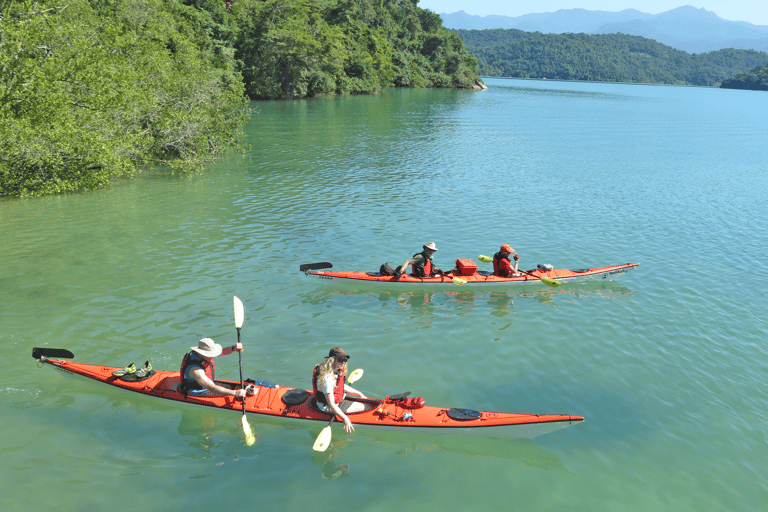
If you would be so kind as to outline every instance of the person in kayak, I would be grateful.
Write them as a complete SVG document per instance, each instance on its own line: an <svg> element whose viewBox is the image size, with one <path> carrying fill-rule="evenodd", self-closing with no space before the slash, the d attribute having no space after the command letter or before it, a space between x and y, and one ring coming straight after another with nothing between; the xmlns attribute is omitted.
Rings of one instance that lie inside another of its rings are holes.
<svg viewBox="0 0 768 512"><path fill-rule="evenodd" d="M191 351L184 355L180 371L181 377L180 390L187 395L204 396L231 395L244 399L246 393L245 389L233 389L219 385L215 381L215 363L214 358L223 355L229 355L235 352L243 352L243 347L240 342L230 347L224 348L209 338L202 338L197 347L191 347Z"/></svg>
<svg viewBox="0 0 768 512"><path fill-rule="evenodd" d="M399 280L400 276L405 272L410 264L412 270L411 276L420 278L431 277L444 274L441 270L434 267L432 258L434 254L438 250L434 242L430 242L423 246L423 251L414 255L395 270L394 275L394 280Z"/></svg>
<svg viewBox="0 0 768 512"><path fill-rule="evenodd" d="M328 355L323 362L315 366L312 377L313 393L317 407L322 411L330 414L334 414L342 419L344 423L344 430L349 433L355 430L353 425L345 413L362 412L365 408L365 404L343 399L346 393L357 395L362 398L366 398L362 393L345 383L345 374L349 357L341 347L335 347L330 350Z"/></svg>
<svg viewBox="0 0 768 512"><path fill-rule="evenodd" d="M519 255L507 244L503 244L498 252L493 257L494 274L503 277L511 277L519 274L518 265ZM514 267L511 263L510 254L514 254Z"/></svg>

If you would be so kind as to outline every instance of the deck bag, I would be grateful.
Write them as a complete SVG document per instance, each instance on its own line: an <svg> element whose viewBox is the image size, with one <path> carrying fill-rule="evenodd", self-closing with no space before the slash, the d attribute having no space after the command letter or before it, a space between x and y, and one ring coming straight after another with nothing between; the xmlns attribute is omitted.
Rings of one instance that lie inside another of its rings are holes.
<svg viewBox="0 0 768 512"><path fill-rule="evenodd" d="M476 263L471 259L456 259L456 268L459 274L464 275L472 275L476 272L478 267Z"/></svg>
<svg viewBox="0 0 768 512"><path fill-rule="evenodd" d="M381 275L392 276L394 275L394 270L390 267L388 263L385 263L381 265L380 269L380 273Z"/></svg>

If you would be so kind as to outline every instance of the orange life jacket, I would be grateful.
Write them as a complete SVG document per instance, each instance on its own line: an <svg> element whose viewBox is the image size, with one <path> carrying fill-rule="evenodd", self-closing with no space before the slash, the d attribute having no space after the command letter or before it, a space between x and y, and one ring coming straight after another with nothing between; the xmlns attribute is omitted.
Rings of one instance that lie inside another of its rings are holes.
<svg viewBox="0 0 768 512"><path fill-rule="evenodd" d="M334 389L334 399L337 404L341 402L344 397L344 388L345 376L343 370L342 370L338 377L336 385ZM313 394L318 402L325 404L327 403L324 393L318 391L317 384L317 378L319 374L319 365L314 368L312 378Z"/></svg>

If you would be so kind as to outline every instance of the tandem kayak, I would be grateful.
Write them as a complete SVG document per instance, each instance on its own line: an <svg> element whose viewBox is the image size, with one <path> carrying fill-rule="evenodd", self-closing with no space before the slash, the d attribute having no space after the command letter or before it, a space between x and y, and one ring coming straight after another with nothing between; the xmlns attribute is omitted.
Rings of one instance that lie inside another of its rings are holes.
<svg viewBox="0 0 768 512"><path fill-rule="evenodd" d="M492 437L531 438L583 422L584 418L579 416L556 414L530 414L480 411L424 405L423 399L408 398L408 392L396 396L379 399L346 397L366 404L366 411L347 414L356 428L432 434L460 434ZM128 391L169 401L243 413L243 403L233 396L196 397L179 392L180 375L178 371L152 371L144 380L127 380L112 375L118 368L63 360L75 357L66 349L35 348L32 355L43 366L51 367L68 374L76 375ZM328 424L330 415L317 409L309 390L273 385L257 386L258 394L245 397L245 412L265 418L279 419L281 423L296 423L322 427ZM216 379L217 383L234 388L239 386L241 382ZM341 422L337 420L335 428L342 429Z"/></svg>
<svg viewBox="0 0 768 512"><path fill-rule="evenodd" d="M476 270L476 266L464 265L462 270L455 269L440 276L421 278L403 274L398 281L392 276L384 275L379 272L349 271L329 271L324 269L332 268L332 264L327 262L300 265L300 271L311 277L326 281L332 281L337 284L378 285L394 288L417 285L432 288L440 288L463 285L481 288L489 287L523 285L536 285L545 284L551 286L557 286L562 283L575 283L599 280L611 280L618 275L623 274L638 266L638 263L629 263L602 267L586 268L574 270L566 269L556 269L543 266L512 277L501 277L489 272Z"/></svg>

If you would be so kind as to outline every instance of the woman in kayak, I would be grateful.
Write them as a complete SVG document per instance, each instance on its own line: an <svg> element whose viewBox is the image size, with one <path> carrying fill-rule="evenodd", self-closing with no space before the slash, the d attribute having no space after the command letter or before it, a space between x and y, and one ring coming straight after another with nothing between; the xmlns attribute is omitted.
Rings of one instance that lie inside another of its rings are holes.
<svg viewBox="0 0 768 512"><path fill-rule="evenodd" d="M519 274L518 269L518 265L519 255L507 244L503 244L498 252L493 257L494 274L503 277L511 277ZM514 254L514 266L512 266L510 259L510 254Z"/></svg>
<svg viewBox="0 0 768 512"><path fill-rule="evenodd" d="M240 342L230 347L224 348L209 338L202 338L197 347L191 347L191 351L184 355L180 371L181 379L180 390L188 395L203 396L233 395L239 398L244 398L246 394L245 389L232 389L220 385L215 382L215 363L214 358L221 355L229 355L235 352L243 352L243 347Z"/></svg>
<svg viewBox="0 0 768 512"><path fill-rule="evenodd" d="M342 419L344 423L344 430L349 433L355 430L353 425L345 413L362 412L365 408L365 404L344 399L345 393L352 393L362 398L366 398L363 394L345 383L345 374L349 357L341 347L334 347L329 352L328 357L321 363L315 366L312 378L313 392L317 406L321 410L330 414L334 414Z"/></svg>
<svg viewBox="0 0 768 512"><path fill-rule="evenodd" d="M442 271L434 267L432 257L438 250L434 242L430 242L423 246L423 252L412 255L414 256L406 261L399 267L395 271L394 276L395 280L399 280L400 276L405 273L409 264L412 268L412 276L421 278L428 277L432 277L435 275L443 275Z"/></svg>

